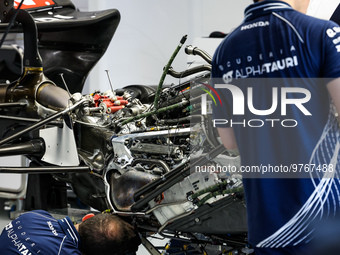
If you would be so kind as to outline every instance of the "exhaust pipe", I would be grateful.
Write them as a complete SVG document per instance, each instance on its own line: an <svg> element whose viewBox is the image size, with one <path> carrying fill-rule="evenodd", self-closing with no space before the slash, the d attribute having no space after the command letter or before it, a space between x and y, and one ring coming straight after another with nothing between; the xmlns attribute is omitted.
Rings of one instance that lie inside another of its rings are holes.
<svg viewBox="0 0 340 255"><path fill-rule="evenodd" d="M41 57L38 50L38 36L36 23L31 15L24 10L19 9L16 17L16 21L22 24L24 37L24 49L23 72L21 77L18 82L10 85L8 87L5 94L6 102L16 102L28 97L28 110L34 111L34 100L45 107L58 111L62 110L69 105L69 95L66 90L56 86L53 82L46 77L43 72L43 66ZM12 9L5 18L5 22L10 20L14 14L16 10ZM4 96L1 90L0 99Z"/></svg>

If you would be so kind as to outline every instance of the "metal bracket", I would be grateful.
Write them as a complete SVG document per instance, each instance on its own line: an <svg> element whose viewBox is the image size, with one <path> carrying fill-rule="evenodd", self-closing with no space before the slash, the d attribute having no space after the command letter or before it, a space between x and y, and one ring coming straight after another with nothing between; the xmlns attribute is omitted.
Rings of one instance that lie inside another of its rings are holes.
<svg viewBox="0 0 340 255"><path fill-rule="evenodd" d="M161 254L151 242L144 237L141 237L141 242L142 244L148 252L152 255L161 255Z"/></svg>

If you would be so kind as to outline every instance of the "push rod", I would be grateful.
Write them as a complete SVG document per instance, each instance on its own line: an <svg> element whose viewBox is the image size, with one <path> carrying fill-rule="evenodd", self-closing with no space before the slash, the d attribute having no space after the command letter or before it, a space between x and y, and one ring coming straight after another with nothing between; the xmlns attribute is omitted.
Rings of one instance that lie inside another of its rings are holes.
<svg viewBox="0 0 340 255"><path fill-rule="evenodd" d="M19 117L13 116L0 115L0 119L14 120L15 121L21 122L36 123L40 121L40 119L30 118ZM56 126L62 128L64 123L56 121L52 121L47 124L49 125Z"/></svg>
<svg viewBox="0 0 340 255"><path fill-rule="evenodd" d="M86 166L69 167L65 166L64 167L52 166L45 166L41 167L0 167L0 173L21 174L32 174L53 173L87 173L91 172L90 168Z"/></svg>
<svg viewBox="0 0 340 255"><path fill-rule="evenodd" d="M25 134L30 132L46 124L47 124L53 120L54 120L71 111L79 107L85 101L84 99L80 101L79 101L75 104L71 106L66 108L63 110L52 115L25 129L19 132L0 141L0 146L5 144L15 139L20 137Z"/></svg>

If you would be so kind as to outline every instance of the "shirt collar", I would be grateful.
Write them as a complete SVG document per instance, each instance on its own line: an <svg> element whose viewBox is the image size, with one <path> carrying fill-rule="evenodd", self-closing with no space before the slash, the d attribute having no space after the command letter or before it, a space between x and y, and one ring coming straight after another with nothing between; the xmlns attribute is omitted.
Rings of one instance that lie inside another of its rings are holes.
<svg viewBox="0 0 340 255"><path fill-rule="evenodd" d="M65 234L70 241L74 242L77 247L80 248L80 238L79 234L74 225L69 217L67 217L65 218L57 221L62 228Z"/></svg>
<svg viewBox="0 0 340 255"><path fill-rule="evenodd" d="M288 3L280 1L268 0L256 3L249 6L245 9L245 21L248 21L257 17L265 15L276 11L289 10L293 10L293 9Z"/></svg>

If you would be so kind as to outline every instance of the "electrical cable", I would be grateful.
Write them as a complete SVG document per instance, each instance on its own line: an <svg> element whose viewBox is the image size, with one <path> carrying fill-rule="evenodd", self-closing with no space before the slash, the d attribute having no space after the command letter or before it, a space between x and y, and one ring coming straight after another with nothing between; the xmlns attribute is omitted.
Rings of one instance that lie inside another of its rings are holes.
<svg viewBox="0 0 340 255"><path fill-rule="evenodd" d="M10 20L5 32L0 42L0 48L1 48L11 28L12 27L15 20L17 16L18 12L22 5L24 1L25 0L22 0L19 5L17 9L16 9L14 14Z"/></svg>
<svg viewBox="0 0 340 255"><path fill-rule="evenodd" d="M154 100L154 106L157 110L158 109L158 105L159 97L161 92L165 77L166 76L171 65L178 53L182 46L185 42L187 39L187 35L183 36L180 42L175 50L173 54L169 60L163 71L162 75L157 88Z"/></svg>

